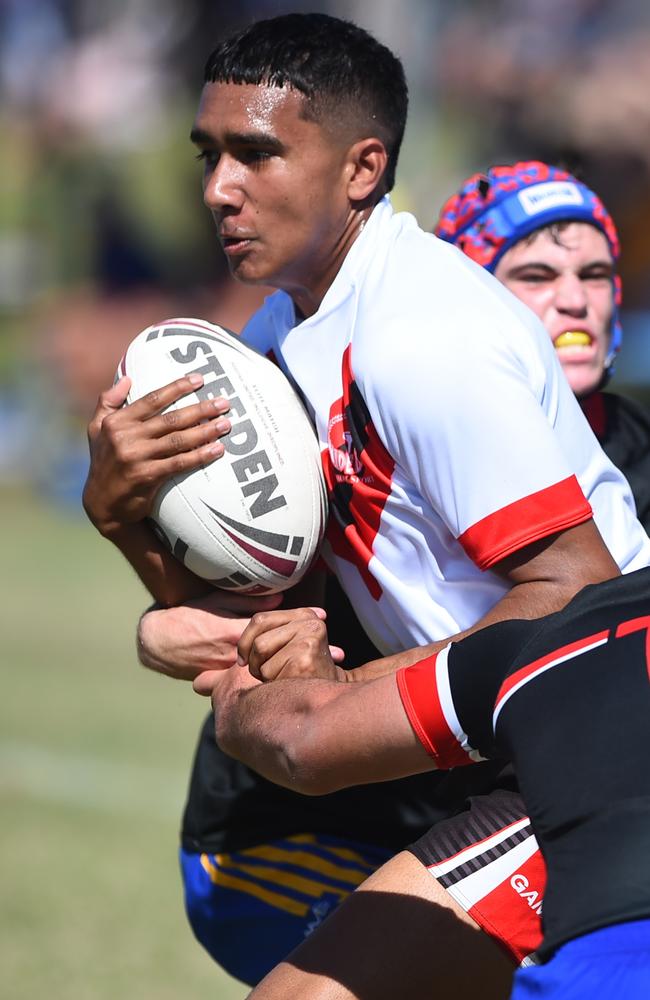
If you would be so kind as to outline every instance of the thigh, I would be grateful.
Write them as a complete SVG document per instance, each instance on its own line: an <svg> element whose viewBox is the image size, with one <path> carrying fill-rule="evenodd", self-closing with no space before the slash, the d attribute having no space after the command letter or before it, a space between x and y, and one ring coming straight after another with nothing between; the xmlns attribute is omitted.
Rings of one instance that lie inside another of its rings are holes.
<svg viewBox="0 0 650 1000"><path fill-rule="evenodd" d="M517 963L525 962L539 946L542 938L541 913L546 881L546 868L521 797L512 791L496 790L488 795L470 798L470 810L437 824L409 849L462 909Z"/></svg>
<svg viewBox="0 0 650 1000"><path fill-rule="evenodd" d="M250 996L256 1000L397 1000L420 1000L424 997L452 997L456 1000L506 1000L511 986L513 964L445 890L413 854L403 851L378 870L331 915L325 923L260 983Z"/></svg>
<svg viewBox="0 0 650 1000"><path fill-rule="evenodd" d="M309 833L285 838L239 851L201 854L181 851L180 858L184 884L187 915L195 936L215 961L231 975L251 985L256 983L310 934L358 886L391 855L388 850L329 836Z"/></svg>

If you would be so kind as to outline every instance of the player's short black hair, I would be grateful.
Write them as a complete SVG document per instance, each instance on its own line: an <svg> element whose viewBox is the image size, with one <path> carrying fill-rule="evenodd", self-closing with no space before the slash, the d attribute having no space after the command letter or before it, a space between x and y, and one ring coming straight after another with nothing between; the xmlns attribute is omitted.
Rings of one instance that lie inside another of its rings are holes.
<svg viewBox="0 0 650 1000"><path fill-rule="evenodd" d="M375 135L384 142L389 157L384 181L386 191L394 186L396 166L405 126L408 106L408 90L402 64L392 52L366 31L351 22L320 13L295 13L256 22L221 42L207 60L204 77L206 83L210 82L292 87L306 97L305 115L316 121L343 119L354 122L360 138Z"/></svg>

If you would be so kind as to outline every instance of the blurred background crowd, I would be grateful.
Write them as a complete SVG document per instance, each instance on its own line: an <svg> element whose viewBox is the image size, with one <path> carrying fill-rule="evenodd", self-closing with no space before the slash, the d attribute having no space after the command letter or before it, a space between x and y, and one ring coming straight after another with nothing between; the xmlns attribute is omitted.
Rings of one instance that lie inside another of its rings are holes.
<svg viewBox="0 0 650 1000"><path fill-rule="evenodd" d="M293 10L317 9L356 20L390 45L404 60L411 90L411 110L394 203L413 212L426 229L434 223L440 203L470 171L515 158L542 158L577 171L602 195L622 232L625 341L617 372L618 387L644 396L650 376L650 167L650 7L641 0L417 0L356 0L304 3L269 0L133 0L0 0L0 75L3 142L0 173L0 483L27 482L56 498L77 503L85 466L84 427L100 390L109 384L124 346L141 328L167 315L197 315L239 330L265 290L243 290L230 281L199 193L200 175L188 137L206 56L217 38L252 19Z"/></svg>

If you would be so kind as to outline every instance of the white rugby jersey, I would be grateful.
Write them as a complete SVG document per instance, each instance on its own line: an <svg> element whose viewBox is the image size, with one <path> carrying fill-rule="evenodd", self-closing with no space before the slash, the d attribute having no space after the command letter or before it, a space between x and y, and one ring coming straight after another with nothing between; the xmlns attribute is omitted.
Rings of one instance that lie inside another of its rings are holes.
<svg viewBox="0 0 650 1000"><path fill-rule="evenodd" d="M298 323L291 298L284 291L272 294L243 330L244 339L265 353L271 353L300 391L312 415L319 437L331 506L324 557L341 582L370 638L385 654L444 638L475 624L509 588L489 567L529 543L587 520L592 514L618 565L626 572L650 564L650 541L638 521L628 483L603 453L568 385L546 332L535 316L490 275L455 248L420 229L412 215L394 214L387 197L376 207L315 314Z"/></svg>

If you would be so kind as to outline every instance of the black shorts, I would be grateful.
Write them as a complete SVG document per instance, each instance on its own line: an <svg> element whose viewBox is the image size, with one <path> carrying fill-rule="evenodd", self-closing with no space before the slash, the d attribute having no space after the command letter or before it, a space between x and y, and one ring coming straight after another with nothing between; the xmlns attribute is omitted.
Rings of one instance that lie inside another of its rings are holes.
<svg viewBox="0 0 650 1000"><path fill-rule="evenodd" d="M495 939L516 963L530 964L534 959L529 958L542 941L541 910L546 880L546 869L521 798L516 792L497 790L488 795L471 798L469 811L438 823L408 849L485 932Z"/></svg>

